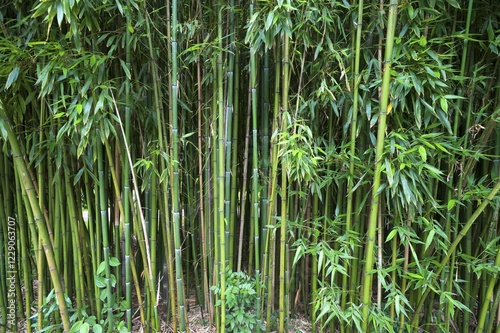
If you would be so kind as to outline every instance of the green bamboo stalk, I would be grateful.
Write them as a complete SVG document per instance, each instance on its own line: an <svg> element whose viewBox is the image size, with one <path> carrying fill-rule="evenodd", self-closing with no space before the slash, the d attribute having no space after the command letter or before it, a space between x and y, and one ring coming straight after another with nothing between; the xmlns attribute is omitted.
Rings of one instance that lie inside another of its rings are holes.
<svg viewBox="0 0 500 333"><path fill-rule="evenodd" d="M38 280L37 278L37 282L38 314L38 318L37 327L38 331L43 330L43 318L44 320L42 309L43 311L43 300L46 294L45 292L46 287L44 278L45 276L44 272L46 265L42 252L43 245L40 234L37 241L38 245L38 253L36 253L36 260L37 274Z"/></svg>
<svg viewBox="0 0 500 333"><path fill-rule="evenodd" d="M378 121L377 143L376 150L374 177L371 198L371 206L367 234L367 241L365 249L365 257L366 259L363 273L364 279L362 297L362 330L366 332L369 331L369 317L371 305L372 288L374 253L375 241L378 218L379 202L379 195L378 191L381 183L381 172L383 160L387 113L388 112L391 75L391 64L397 13L398 0L391 0L389 6L386 43L385 47L384 64L384 70L382 82L382 93L380 101L380 111Z"/></svg>
<svg viewBox="0 0 500 333"><path fill-rule="evenodd" d="M270 83L271 82L270 75L270 69L269 65L270 59L269 51L265 49L263 60L262 89L262 101L261 124L261 145L262 167L261 165L262 173L262 184L267 184L269 177L270 156L269 153L269 122L270 100L270 94L271 90ZM260 197L261 224L266 230L269 206L268 191L267 186L262 186Z"/></svg>
<svg viewBox="0 0 500 333"><path fill-rule="evenodd" d="M226 328L226 295L225 297L226 285L226 220L224 203L225 193L224 179L225 173L225 124L223 86L223 53L222 55L223 46L222 42L223 38L223 21L222 17L223 3L219 0L217 26L217 35L219 51L218 50L216 67L217 75L216 93L217 101L217 147L216 166L218 196L216 201L217 211L217 218L216 222L218 227L219 264L220 284L220 298L221 302L220 311L220 332L224 333Z"/></svg>
<svg viewBox="0 0 500 333"><path fill-rule="evenodd" d="M286 313L285 295L287 294L285 288L286 251L287 239L287 233L288 207L287 203L288 197L287 191L288 185L287 179L288 175L287 165L282 161L281 180L281 209L280 246L280 257L279 280L279 332L281 333L285 332L285 319L288 318L288 313ZM288 108L289 86L290 79L289 75L290 67L290 36L284 36L283 41L282 76L283 76L281 88L282 122L282 131L288 130Z"/></svg>
<svg viewBox="0 0 500 333"><path fill-rule="evenodd" d="M235 227L237 214L237 201L239 189L238 188L239 183L238 182L239 177L238 170L238 146L239 138L238 140L239 128L239 87L240 79L239 75L240 69L239 61L240 55L239 51L235 47L234 84L234 92L233 119L232 140L232 145L233 153L232 151L231 170L231 202L230 215L233 219L232 226ZM239 241L236 262L236 270L241 272L241 253L243 236L242 234L242 230L240 230L238 239ZM234 250L234 241L235 235L232 236L233 244L229 247Z"/></svg>
<svg viewBox="0 0 500 333"><path fill-rule="evenodd" d="M99 187L99 205L101 229L103 254L106 290L104 291L107 295L106 300L107 317L109 321L108 332L111 332L114 324L113 309L113 293L111 281L110 254L110 247L108 233L108 211L107 198L105 193L106 189L105 185L104 160L102 145L100 142L96 142L97 146L98 173Z"/></svg>
<svg viewBox="0 0 500 333"><path fill-rule="evenodd" d="M214 252L213 260L209 267L211 267L212 285L220 285L221 272L220 269L220 254L221 250L220 246L219 199L220 190L218 174L219 172L217 160L219 155L218 153L219 149L217 139L217 135L218 131L213 130L211 135L212 149L210 156L210 169L208 174L212 181L206 193L213 193L212 200L208 200L211 204L211 222L209 225L209 231L211 243L210 247ZM216 122L218 118L218 105L219 101L217 89L214 88L212 94L211 101L211 122L213 127L217 126ZM216 307L215 310L216 326L217 330L220 330L221 324L221 307ZM217 61L212 58L212 70L214 78L214 82L218 81ZM214 300L216 304L220 300L220 296L216 295Z"/></svg>
<svg viewBox="0 0 500 333"><path fill-rule="evenodd" d="M275 216L278 216L278 207L277 188L279 168L281 163L278 158L279 150L278 137L274 136L271 141L271 165L270 178L268 184L268 203L270 208L267 213L265 225L271 226L275 226ZM268 285L267 319L270 323L272 312L274 311L275 297L275 293L270 291L275 290L276 262L276 232L268 232L266 241L269 246L269 250L265 250L264 261L263 267L268 266ZM275 59L279 59L275 62L275 69L274 84L275 90L273 98L273 125L272 133L276 133L280 127L280 93L279 89L281 80L281 68L282 64L279 60L281 57L281 46L277 45L276 50ZM266 328L270 331L270 325Z"/></svg>
<svg viewBox="0 0 500 333"><path fill-rule="evenodd" d="M234 0L230 0L229 5L229 34L227 62L228 63L226 73L227 81L226 88L227 94L226 99L225 132L224 136L225 146L225 187L224 191L225 197L225 210L224 214L230 227L225 231L228 238L227 246L228 262L228 268L233 271L234 259L234 237L236 216L231 214L231 200L233 196L231 189L231 182L236 180L236 175L232 174L233 166L232 162L233 144L232 139L234 105L235 83L234 77L235 75L235 55L236 51L235 36L235 26L237 22L235 19L235 7Z"/></svg>
<svg viewBox="0 0 500 333"><path fill-rule="evenodd" d="M69 314L68 314L60 276L55 263L53 250L48 231L45 219L43 215L37 199L34 186L29 175L28 168L24 160L16 135L12 129L11 124L4 110L4 101L0 102L0 119L5 123L3 127L7 135L8 140L12 150L15 166L22 176L20 177L27 195L33 214L33 218L36 223L49 269L50 275L55 292L63 325L65 331L69 331L70 327Z"/></svg>
<svg viewBox="0 0 500 333"><path fill-rule="evenodd" d="M98 260L98 253L100 252L96 245L97 235L99 228L96 228L97 224L95 213L99 208L91 205L95 200L96 197L90 187L94 185L90 183L89 170L86 165L84 168L84 177L86 201L88 206L87 221L87 225L89 232L89 238L90 256L92 268L92 276L94 276L100 263ZM99 297L99 287L94 283L87 287L93 291L94 296L91 305L92 312L96 314L96 316L100 321L101 317L102 303ZM95 142L91 145L95 147Z"/></svg>
<svg viewBox="0 0 500 333"><path fill-rule="evenodd" d="M126 157L123 162L123 186L124 226L124 234L125 244L124 249L125 283L125 315L127 328L130 332L132 328L132 280L130 263L130 259L132 255L131 242L132 233L131 226L131 207L129 202L131 197L130 190L130 167L129 161ZM132 26L131 19L131 4L128 0L126 3L126 11L125 58L125 66L127 70L124 83L125 89L125 130L124 145L127 146L130 144L130 129L132 100L131 97L131 79L130 75L131 71L131 30Z"/></svg>
<svg viewBox="0 0 500 333"><path fill-rule="evenodd" d="M72 185L69 179L69 170L65 170L64 179L64 184L60 184L65 187L66 199L67 207L68 221L70 232L70 236L73 247L72 251L73 255L73 262L72 262L74 278L76 305L78 309L82 309L86 307L83 299L85 296L83 278L83 266L81 261L84 256L81 244L80 243L82 235L78 232L78 222L75 204L74 196L72 192ZM66 154L63 158L64 160L64 164L69 167L69 162Z"/></svg>
<svg viewBox="0 0 500 333"><path fill-rule="evenodd" d="M179 146L178 127L178 95L179 91L178 62L178 48L177 39L179 27L177 22L178 10L177 0L172 0L171 11L172 16L171 25L172 36L171 43L172 72L171 73L171 99L172 103L171 108L172 126L171 130L172 140L172 170L173 180L172 203L172 217L174 229L175 263L176 285L177 293L179 324L181 333L186 332L187 326L185 315L185 301L183 284L182 261L181 257L180 218L180 204L179 181L179 157L178 150Z"/></svg>
<svg viewBox="0 0 500 333"><path fill-rule="evenodd" d="M205 207L204 186L203 167L204 161L202 139L202 119L203 115L202 108L203 100L202 81L201 58L198 54L197 61L197 91L198 97L197 101L198 141L198 165L199 187L200 228L201 238L201 247L202 261L203 275L204 305L208 312L209 320L211 327L213 324L213 309L210 303L210 291L208 285L208 259L206 239L207 237L205 219ZM198 1L200 21L202 21L201 9L201 5ZM236 111L235 116L235 128L237 128L237 121L238 115ZM234 205L236 200L233 197L232 201ZM236 154L234 154L232 159L236 159ZM234 136L237 130L233 130L233 134ZM237 182L233 182L234 185Z"/></svg>
<svg viewBox="0 0 500 333"><path fill-rule="evenodd" d="M312 304L316 304L318 297L318 257L316 254L312 256L311 281L311 300ZM310 221L314 223L318 220L319 216L319 197L317 193L313 193L313 198L312 209ZM319 230L317 230L317 226L312 225L312 244L317 247L318 241ZM311 313L312 331L315 332L317 331L316 325L317 323L317 315L316 311L312 310Z"/></svg>
<svg viewBox="0 0 500 333"><path fill-rule="evenodd" d="M6 264L6 258L5 251L4 247L6 247L8 243L7 237L8 225L8 217L6 217L4 209L0 209L0 238L5 245L0 246L0 313L0 332L5 333L7 326L7 304L8 304L6 288L7 288L7 278L5 270ZM4 169L3 157L0 161L0 176L4 177L5 175L3 171ZM3 203L3 197L2 193L7 191L5 183L2 189L0 195L0 199Z"/></svg>
<svg viewBox="0 0 500 333"><path fill-rule="evenodd" d="M34 298L32 284L32 272L30 263L28 241L29 241L26 222L25 218L25 214L22 210L23 205L21 185L18 173L14 172L15 177L16 191L17 222L19 223L19 227L21 247L21 263L23 275L23 283L25 287L25 312L26 328L28 333L32 333L31 318L31 305Z"/></svg>
<svg viewBox="0 0 500 333"><path fill-rule="evenodd" d="M279 332L281 333L285 332L285 316L286 318L285 309L285 267L286 247L287 221L288 216L287 203L287 179L286 166L282 164L281 187L281 211L280 218L281 216L280 237L280 254L279 277ZM287 121L283 120L283 124Z"/></svg>
<svg viewBox="0 0 500 333"><path fill-rule="evenodd" d="M348 236L352 228L353 205L354 195L353 191L354 183L354 174L356 150L356 138L358 129L359 91L359 87L361 80L360 68L361 42L363 18L363 0L359 0L358 5L357 20L355 25L356 33L356 42L354 62L353 93L352 118L351 119L350 134L349 149L350 153L349 162L349 176L347 180L347 201L345 225L345 231ZM356 280L355 278L351 276L350 283L348 283L348 276L346 273L343 277L342 285L344 286L342 289L341 308L345 309L347 302L347 296L350 291L351 294L351 301L353 301L354 284ZM345 260L344 266L347 270L350 264L351 260ZM341 324L341 330L343 331L345 325Z"/></svg>
<svg viewBox="0 0 500 333"><path fill-rule="evenodd" d="M259 191L258 148L257 125L257 112L259 103L257 93L257 50L254 46L250 46L250 71L251 93L252 119L252 187L251 191L252 195L252 216L254 239L253 248L254 258L254 266L256 286L256 293L257 297L256 306L258 326L260 324L261 316L260 306L261 298L261 289L260 282L261 278L260 255L260 235L259 212L259 201L258 197Z"/></svg>
<svg viewBox="0 0 500 333"><path fill-rule="evenodd" d="M156 285L155 280L159 270L157 269L158 258L157 252L158 244L157 238L158 228L158 203L157 184L158 180L155 172L153 172L150 181L151 188L150 189L151 200L150 233L151 259L151 274L150 278L152 281L150 282L152 286ZM159 318L158 301L155 292L156 288L152 288L151 293L151 298L150 302L151 306L151 317L153 318L152 329L157 332L160 328ZM157 158L155 157L155 165L157 165Z"/></svg>

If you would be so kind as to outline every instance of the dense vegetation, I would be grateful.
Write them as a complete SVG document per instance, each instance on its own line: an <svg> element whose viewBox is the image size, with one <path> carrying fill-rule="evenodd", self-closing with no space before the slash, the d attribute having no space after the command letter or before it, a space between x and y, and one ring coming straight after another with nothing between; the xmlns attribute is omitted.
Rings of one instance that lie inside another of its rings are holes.
<svg viewBox="0 0 500 333"><path fill-rule="evenodd" d="M131 331L134 318L148 332L158 331L163 320L176 331L189 332L188 296L195 297L218 332L285 331L296 312L309 316L315 330L334 332L500 332L500 195L500 4L497 0L345 1L327 0L225 1L55 0L27 1L0 1L0 247L0 332L17 330L10 321L13 301L18 302L15 317L25 319L27 331Z"/></svg>

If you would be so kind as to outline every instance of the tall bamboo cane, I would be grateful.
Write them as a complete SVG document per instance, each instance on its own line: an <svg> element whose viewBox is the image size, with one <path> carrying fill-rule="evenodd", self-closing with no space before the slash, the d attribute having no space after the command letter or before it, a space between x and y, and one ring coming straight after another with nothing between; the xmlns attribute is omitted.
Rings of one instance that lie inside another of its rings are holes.
<svg viewBox="0 0 500 333"><path fill-rule="evenodd" d="M216 203L217 209L217 220L219 243L219 251L220 297L221 302L220 313L220 331L224 333L226 326L226 300L225 296L226 284L226 221L224 202L225 194L224 196L225 188L224 184L225 174L225 118L224 111L223 76L223 56L222 52L223 46L222 42L223 38L223 22L222 18L223 4L219 0L217 26L217 33L219 52L218 50L216 70L217 72L216 94L217 102L217 141L216 172L217 176L218 200Z"/></svg>
<svg viewBox="0 0 500 333"><path fill-rule="evenodd" d="M391 75L391 64L397 13L398 0L391 0L389 6L386 43L385 47L384 64L384 70L382 82L382 91L380 103L380 111L378 121L377 144L376 149L374 177L371 196L371 204L367 234L367 243L365 249L365 256L366 260L363 273L364 279L362 297L362 331L369 332L369 317L371 304L373 272L372 271L374 263L374 250L376 239L376 232L378 220L379 202L379 189L381 181L381 173L384 151L384 144L387 114L389 106L389 99Z"/></svg>
<svg viewBox="0 0 500 333"><path fill-rule="evenodd" d="M257 318L260 324L261 313L260 308L261 294L260 279L261 270L260 263L260 235L259 212L259 202L258 198L259 192L258 152L257 113L258 108L257 81L257 73L258 69L257 64L257 50L255 46L250 46L250 71L251 93L252 121L252 191L252 218L254 237L254 267L255 275L257 300L256 304Z"/></svg>
<svg viewBox="0 0 500 333"><path fill-rule="evenodd" d="M288 183L288 172L286 163L282 162L281 191L281 209L280 246L280 256L279 279L279 332L282 333L286 330L285 324L285 319L288 318L288 313L285 313L287 308L285 301L285 297L287 293L285 287L286 282L285 271L287 266L286 261L287 256L286 252L287 244L287 233L288 207L287 203L288 197L287 191ZM290 36L284 35L283 40L282 80L281 93L282 117L282 131L288 130L289 121L288 110L289 85L290 81L289 73L290 69Z"/></svg>
<svg viewBox="0 0 500 333"><path fill-rule="evenodd" d="M363 16L363 0L359 0L358 5L357 20L355 24L356 34L356 42L354 62L353 93L352 118L351 120L349 149L350 153L349 162L349 175L348 179L346 216L345 225L345 231L348 236L352 228L353 205L354 197L353 191L354 183L354 173L356 150L356 138L358 129L359 91L359 87L361 80L360 67L361 47L361 43ZM352 285L356 279L355 277L351 277L351 283L348 283L348 275L344 274L342 283L344 287L342 292L341 307L345 309L347 302L347 296L349 291L353 291ZM350 260L345 260L344 267L348 268Z"/></svg>
<svg viewBox="0 0 500 333"><path fill-rule="evenodd" d="M172 14L171 27L172 34L171 45L172 58L171 87L171 94L172 126L171 130L172 140L172 172L173 176L172 207L172 218L174 229L175 265L176 283L178 307L179 324L181 333L186 332L187 328L185 314L185 302L183 280L182 261L181 257L180 214L179 171L179 155L178 151L179 147L178 106L179 82L178 71L178 46L177 39L179 27L177 18L178 14L178 9L177 0L173 0L171 14Z"/></svg>

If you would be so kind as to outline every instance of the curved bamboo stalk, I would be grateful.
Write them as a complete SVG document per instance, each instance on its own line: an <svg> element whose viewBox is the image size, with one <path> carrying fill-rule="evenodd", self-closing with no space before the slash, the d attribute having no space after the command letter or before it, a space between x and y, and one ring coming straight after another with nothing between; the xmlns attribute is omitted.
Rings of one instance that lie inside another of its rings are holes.
<svg viewBox="0 0 500 333"><path fill-rule="evenodd" d="M500 182L497 183L491 190L487 196L478 207L470 217L458 233L456 238L448 248L445 256L441 261L438 269L436 270L435 275L440 275L446 265L452 256L455 252L455 250L460 243L462 239L466 236L469 230L474 224L477 219L491 202L500 189ZM418 319L424 303L426 299L433 290L431 288L427 288L422 296L419 301L415 309L415 314L413 318L411 323L412 327L417 327Z"/></svg>
<svg viewBox="0 0 500 333"><path fill-rule="evenodd" d="M11 127L11 124L4 110L3 100L0 104L0 118L4 123L4 129L7 135L8 140L12 150L15 166L21 176L22 183L27 195L33 215L34 220L36 223L47 262L51 278L58 304L64 330L69 332L70 328L70 323L60 275L55 262L55 258L46 223L37 199L34 186L29 175L28 168L24 160L24 155L21 151L17 138Z"/></svg>

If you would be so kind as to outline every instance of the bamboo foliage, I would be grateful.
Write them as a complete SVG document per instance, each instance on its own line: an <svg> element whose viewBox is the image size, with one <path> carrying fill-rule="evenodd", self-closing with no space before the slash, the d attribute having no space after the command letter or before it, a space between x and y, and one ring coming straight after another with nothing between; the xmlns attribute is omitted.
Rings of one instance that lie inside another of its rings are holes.
<svg viewBox="0 0 500 333"><path fill-rule="evenodd" d="M29 331L99 331L161 331L163 322L176 332L196 331L195 311L201 311L206 324L221 332L292 331L297 315L305 315L311 323L310 332L370 332L499 331L499 290L498 196L500 32L499 4L494 0L356 1L298 0L248 1L70 1L13 1L0 6L0 202L0 333L10 328L8 303L15 297L23 301L15 311ZM8 260L16 248L15 286ZM15 221L15 247L8 245L11 221Z"/></svg>

